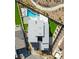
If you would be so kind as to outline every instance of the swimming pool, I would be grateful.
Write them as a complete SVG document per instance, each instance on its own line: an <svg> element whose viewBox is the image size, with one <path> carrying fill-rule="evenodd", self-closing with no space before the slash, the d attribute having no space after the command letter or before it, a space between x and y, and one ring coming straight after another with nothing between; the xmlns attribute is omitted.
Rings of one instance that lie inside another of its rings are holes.
<svg viewBox="0 0 79 59"><path fill-rule="evenodd" d="M34 17L40 16L39 15L39 14L29 9L27 9L27 16Z"/></svg>

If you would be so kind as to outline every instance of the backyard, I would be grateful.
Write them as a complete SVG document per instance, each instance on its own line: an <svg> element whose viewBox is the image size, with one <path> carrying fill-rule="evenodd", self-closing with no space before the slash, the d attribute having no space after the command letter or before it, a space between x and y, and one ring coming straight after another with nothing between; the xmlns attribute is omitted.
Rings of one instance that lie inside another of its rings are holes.
<svg viewBox="0 0 79 59"><path fill-rule="evenodd" d="M21 25L21 19L19 13L18 6L16 2L15 4L15 21L16 25ZM58 25L49 19L49 22L50 32L53 34L57 26ZM27 24L23 24L24 28L25 31L29 30L27 29L28 25Z"/></svg>

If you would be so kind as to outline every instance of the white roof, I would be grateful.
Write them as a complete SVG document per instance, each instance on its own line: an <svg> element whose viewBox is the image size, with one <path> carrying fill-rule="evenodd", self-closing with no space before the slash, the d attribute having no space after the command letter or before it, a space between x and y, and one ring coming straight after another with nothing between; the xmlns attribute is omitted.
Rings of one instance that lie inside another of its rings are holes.
<svg viewBox="0 0 79 59"><path fill-rule="evenodd" d="M33 41L37 42L37 36L44 36L44 26L42 25L44 25L42 21L40 20L29 20L28 29L28 36L29 42L35 42Z"/></svg>

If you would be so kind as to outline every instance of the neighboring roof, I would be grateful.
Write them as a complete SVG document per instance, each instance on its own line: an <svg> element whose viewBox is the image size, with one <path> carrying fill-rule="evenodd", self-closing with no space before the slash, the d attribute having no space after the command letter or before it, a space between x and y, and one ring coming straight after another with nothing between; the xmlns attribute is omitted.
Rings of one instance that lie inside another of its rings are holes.
<svg viewBox="0 0 79 59"><path fill-rule="evenodd" d="M43 58L38 56L30 55L30 56L25 59L43 59Z"/></svg>

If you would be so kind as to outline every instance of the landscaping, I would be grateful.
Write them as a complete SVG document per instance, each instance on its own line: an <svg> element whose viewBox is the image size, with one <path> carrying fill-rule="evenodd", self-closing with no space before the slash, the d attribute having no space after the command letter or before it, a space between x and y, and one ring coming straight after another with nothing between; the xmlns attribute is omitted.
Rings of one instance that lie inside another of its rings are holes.
<svg viewBox="0 0 79 59"><path fill-rule="evenodd" d="M49 19L49 23L50 31L52 34L54 33L57 26L57 24Z"/></svg>
<svg viewBox="0 0 79 59"><path fill-rule="evenodd" d="M20 25L21 23L21 21L18 8L16 1L15 3L15 23L16 25Z"/></svg>
<svg viewBox="0 0 79 59"><path fill-rule="evenodd" d="M27 32L28 32L28 24L23 24L24 28L24 31Z"/></svg>

